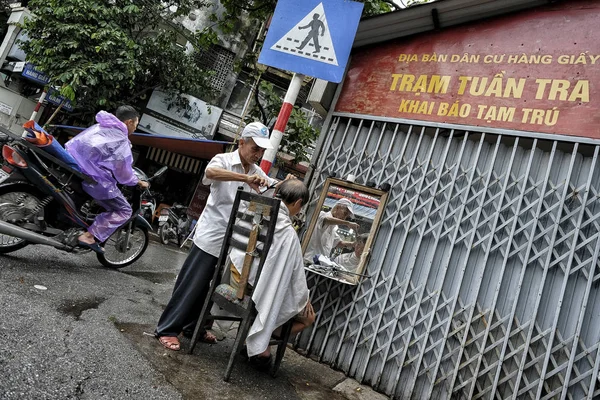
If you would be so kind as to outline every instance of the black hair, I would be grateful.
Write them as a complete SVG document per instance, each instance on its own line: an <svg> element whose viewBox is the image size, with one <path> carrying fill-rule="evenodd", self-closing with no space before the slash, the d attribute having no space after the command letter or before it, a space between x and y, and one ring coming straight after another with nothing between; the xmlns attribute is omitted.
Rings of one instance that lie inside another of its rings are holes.
<svg viewBox="0 0 600 400"><path fill-rule="evenodd" d="M295 202L300 199L302 200L302 205L304 205L308 202L309 198L309 193L307 188L302 181L294 179L290 179L282 182L278 187L276 192L275 197L280 199L287 204L291 204Z"/></svg>
<svg viewBox="0 0 600 400"><path fill-rule="evenodd" d="M124 105L119 107L118 107L115 113L115 115L119 120L123 122L132 119L139 118L139 114L134 107L128 105Z"/></svg>

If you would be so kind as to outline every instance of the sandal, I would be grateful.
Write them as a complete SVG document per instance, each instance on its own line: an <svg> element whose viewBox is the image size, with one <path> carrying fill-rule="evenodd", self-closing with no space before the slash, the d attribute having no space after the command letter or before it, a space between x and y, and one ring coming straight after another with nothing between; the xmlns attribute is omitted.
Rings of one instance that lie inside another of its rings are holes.
<svg viewBox="0 0 600 400"><path fill-rule="evenodd" d="M88 243L80 241L78 241L78 246L81 247L90 249L99 254L104 254L104 249L98 245L99 244L95 242L93 243Z"/></svg>
<svg viewBox="0 0 600 400"><path fill-rule="evenodd" d="M219 342L218 341L217 337L213 334L207 331L200 337L199 341L210 344L216 344Z"/></svg>
<svg viewBox="0 0 600 400"><path fill-rule="evenodd" d="M178 338L173 336L159 336L158 339L159 341L166 349L174 351L179 351L181 347L180 343Z"/></svg>
<svg viewBox="0 0 600 400"><path fill-rule="evenodd" d="M213 334L207 331L206 331L202 334L200 334L200 338L196 340L200 342L202 342L210 344L217 344L218 340L218 338ZM189 331L183 331L182 333L185 338L192 339L193 337L193 332Z"/></svg>

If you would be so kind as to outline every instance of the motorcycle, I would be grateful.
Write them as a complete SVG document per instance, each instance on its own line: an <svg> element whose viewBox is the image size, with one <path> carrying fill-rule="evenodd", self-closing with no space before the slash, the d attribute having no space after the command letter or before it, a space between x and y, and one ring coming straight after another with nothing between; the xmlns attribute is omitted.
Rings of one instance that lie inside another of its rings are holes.
<svg viewBox="0 0 600 400"><path fill-rule="evenodd" d="M45 244L72 253L86 253L91 250L78 247L77 238L85 231L102 209L81 187L82 182L95 183L93 179L75 169L64 161L50 154L20 137L0 127L0 131L8 136L8 141L2 148L3 163L0 170L0 253L6 254L21 249L30 244ZM121 268L131 264L140 258L148 247L150 225L139 213L141 202L142 188L123 186L122 191L134 210L131 218L111 235L102 245L105 249L104 254L97 254L98 261L108 268ZM133 169L140 180L151 181L164 173L168 167L164 167L149 179L140 169Z"/></svg>
<svg viewBox="0 0 600 400"><path fill-rule="evenodd" d="M152 193L147 189L142 193L140 215L149 222L152 223L152 218L155 212L156 208L156 200Z"/></svg>
<svg viewBox="0 0 600 400"><path fill-rule="evenodd" d="M171 239L176 239L179 247L184 242L190 230L191 219L187 216L187 207L176 204L171 207L162 209L159 218L159 230L158 232L160 240L164 244L168 244Z"/></svg>

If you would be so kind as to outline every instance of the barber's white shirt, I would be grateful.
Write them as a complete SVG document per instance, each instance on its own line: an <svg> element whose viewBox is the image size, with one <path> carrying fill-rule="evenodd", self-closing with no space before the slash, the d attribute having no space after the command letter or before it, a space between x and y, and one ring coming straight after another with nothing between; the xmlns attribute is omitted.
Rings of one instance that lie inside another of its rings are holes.
<svg viewBox="0 0 600 400"><path fill-rule="evenodd" d="M336 244L339 243L340 238L336 234L337 225L332 224L330 225L325 225L325 219L333 217L331 211L327 212L321 211L319 215L306 250L304 256L305 262L312 264L314 255L322 255L329 257L331 251Z"/></svg>
<svg viewBox="0 0 600 400"><path fill-rule="evenodd" d="M210 185L210 194L207 200L207 204L203 211L197 224L197 228L194 238L194 244L204 251L216 257L219 257L226 229L237 190L241 186L246 191L253 191L247 184L237 181L217 181L209 179L204 175L202 181L203 185ZM240 159L238 150L233 152L218 154L212 158L206 168L219 168L242 174L251 175L256 174L268 180L270 186L276 181L269 177L256 165L251 165L247 174L245 172Z"/></svg>

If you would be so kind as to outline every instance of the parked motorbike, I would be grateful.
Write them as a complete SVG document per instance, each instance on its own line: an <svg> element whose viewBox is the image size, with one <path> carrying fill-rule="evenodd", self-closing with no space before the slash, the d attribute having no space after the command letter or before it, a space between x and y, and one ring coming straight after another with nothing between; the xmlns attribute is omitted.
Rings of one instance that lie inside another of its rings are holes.
<svg viewBox="0 0 600 400"><path fill-rule="evenodd" d="M176 239L179 247L184 242L190 230L191 219L187 216L187 207L176 204L174 206L162 209L159 218L159 229L158 233L161 241L164 244L168 244L171 239Z"/></svg>
<svg viewBox="0 0 600 400"><path fill-rule="evenodd" d="M0 128L2 132L9 136L9 142L2 147L3 162L0 172L0 252L5 254L21 249L30 244L43 244L74 253L82 253L91 251L77 246L77 239L103 210L81 187L82 182L96 183L92 178L72 168L64 162L18 136ZM138 260L148 247L150 224L139 215L142 188L123 186L122 191L134 210L131 218L109 237L106 242L101 244L105 249L105 254L97 254L98 260L105 266L112 268L122 268ZM168 167L164 167L151 178L138 169L133 169L140 180L151 181L165 172Z"/></svg>
<svg viewBox="0 0 600 400"><path fill-rule="evenodd" d="M147 221L152 224L152 218L155 212L156 208L156 200L152 193L147 189L142 193L141 202L140 215Z"/></svg>

